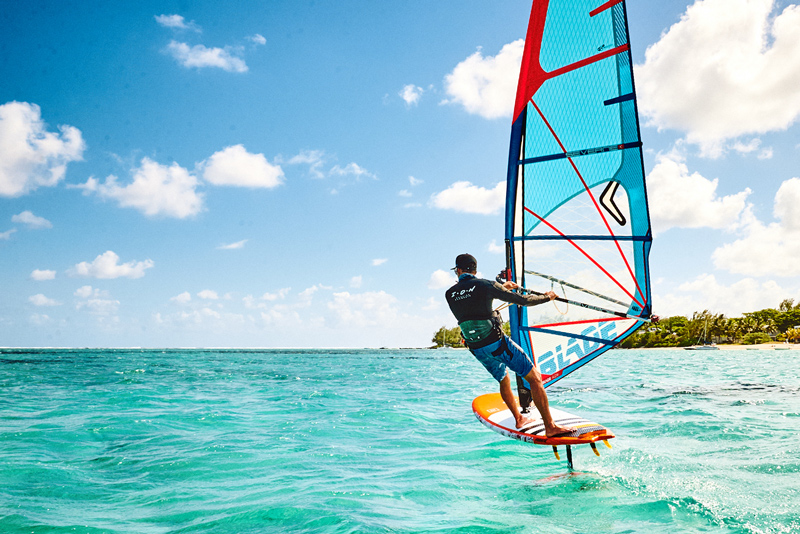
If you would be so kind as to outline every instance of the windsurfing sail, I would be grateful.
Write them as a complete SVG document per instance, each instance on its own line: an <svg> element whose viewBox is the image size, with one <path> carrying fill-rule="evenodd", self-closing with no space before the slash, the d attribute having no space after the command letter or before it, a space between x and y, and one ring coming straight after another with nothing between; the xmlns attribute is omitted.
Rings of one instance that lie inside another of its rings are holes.
<svg viewBox="0 0 800 534"><path fill-rule="evenodd" d="M622 0L534 0L523 56L514 111L507 182L505 243L507 260L506 277L529 291L555 291L559 299L550 304L533 307L512 306L509 311L512 338L530 354L535 354L546 387L603 354L648 321L652 310L648 258L652 240L644 178L644 171L625 4Z"/></svg>

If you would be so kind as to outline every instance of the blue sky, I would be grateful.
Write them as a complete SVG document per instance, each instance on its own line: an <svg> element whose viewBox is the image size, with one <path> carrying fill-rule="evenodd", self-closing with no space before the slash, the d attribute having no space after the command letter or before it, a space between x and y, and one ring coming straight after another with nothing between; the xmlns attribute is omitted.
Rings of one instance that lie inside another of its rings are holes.
<svg viewBox="0 0 800 534"><path fill-rule="evenodd" d="M4 7L0 40L0 346L225 346L298 347L425 346L439 325L455 326L442 297L454 256L467 250L478 257L481 271L491 276L502 268L502 201L514 90L530 6L529 0L490 3L466 0L388 2L270 1L254 7L252 2L18 3ZM655 238L651 258L655 312L665 316L705 309L734 316L800 296L800 135L800 7L783 0L628 1L628 8Z"/></svg>

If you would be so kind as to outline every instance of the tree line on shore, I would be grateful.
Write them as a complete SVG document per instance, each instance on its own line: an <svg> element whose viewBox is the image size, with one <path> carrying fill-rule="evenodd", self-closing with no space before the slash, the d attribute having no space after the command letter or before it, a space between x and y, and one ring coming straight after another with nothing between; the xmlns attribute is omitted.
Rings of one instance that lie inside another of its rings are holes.
<svg viewBox="0 0 800 534"><path fill-rule="evenodd" d="M618 347L626 348L682 347L705 343L730 344L754 344L787 341L793 343L800 343L800 301L796 305L793 299L784 299L777 308L770 308L744 313L742 317L727 317L723 314L715 314L708 311L694 312L691 317L677 316L662 318L656 323L645 324L633 334L627 337ZM448 329L443 326L433 336L432 341L435 347L463 347L461 333L458 327ZM503 327L508 335L510 326L506 322Z"/></svg>

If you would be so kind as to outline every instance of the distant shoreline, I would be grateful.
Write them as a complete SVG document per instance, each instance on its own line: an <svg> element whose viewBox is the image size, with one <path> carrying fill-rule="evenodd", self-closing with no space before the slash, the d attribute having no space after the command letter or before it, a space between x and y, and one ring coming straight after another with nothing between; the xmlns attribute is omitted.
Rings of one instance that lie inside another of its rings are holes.
<svg viewBox="0 0 800 534"><path fill-rule="evenodd" d="M786 350L791 349L796 350L800 350L800 344L794 343L764 343L762 344L754 344L750 345L736 344L724 344L714 345L720 350ZM625 350L681 350L686 347L654 347L646 348L624 349Z"/></svg>

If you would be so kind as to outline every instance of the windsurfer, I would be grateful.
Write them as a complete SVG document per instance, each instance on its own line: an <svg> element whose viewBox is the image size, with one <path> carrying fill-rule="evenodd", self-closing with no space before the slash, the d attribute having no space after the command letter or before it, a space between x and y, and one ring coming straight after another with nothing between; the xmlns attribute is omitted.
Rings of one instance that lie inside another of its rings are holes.
<svg viewBox="0 0 800 534"><path fill-rule="evenodd" d="M477 261L471 254L461 254L456 259L454 270L458 277L458 282L446 291L446 299L451 310L458 322L469 350L476 358L499 383L501 396L515 418L517 429L533 421L531 417L522 414L515 400L507 367L526 379L530 385L532 399L544 422L547 438L573 432L574 428L556 425L550 413L548 399L543 386L541 374L523 349L503 333L500 315L491 308L494 299L525 306L537 305L555 299L556 295L551 291L541 295L522 295L511 291L519 286L511 280L502 285L493 281L477 278Z"/></svg>

